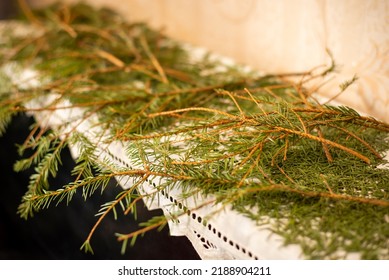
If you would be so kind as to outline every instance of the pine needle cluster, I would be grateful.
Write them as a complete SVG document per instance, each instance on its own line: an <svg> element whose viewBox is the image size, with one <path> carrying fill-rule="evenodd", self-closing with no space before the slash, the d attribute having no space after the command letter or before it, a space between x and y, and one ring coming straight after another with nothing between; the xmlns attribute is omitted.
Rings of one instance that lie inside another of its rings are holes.
<svg viewBox="0 0 389 280"><path fill-rule="evenodd" d="M228 66L206 54L195 60L185 47L142 24L125 22L111 10L104 9L96 10L84 4L72 6L56 5L51 8L27 14L29 21L35 24L34 31L20 37L5 28L0 50L0 133L4 133L13 115L23 112L46 116L64 109L78 109L81 115L52 129L39 124L31 128L31 133L19 150L21 154L30 151L28 157L15 163L15 170L20 171L34 166L35 170L18 210L22 218L29 218L37 211L62 202L70 202L75 192L81 191L86 200L97 191L104 192L112 179L126 177L134 179L132 187L121 192L114 201L105 202L97 214L99 218L82 248L92 252L91 241L93 233L107 214L135 213L135 205L142 197L137 190L145 181L162 179L155 192L176 188L182 189L182 199L195 194L214 197L218 210L228 205L259 224L266 224L288 244L300 244L305 258L345 258L351 253L359 253L361 258L389 258L389 170L380 167L387 163L383 156L389 149L389 125L371 117L362 116L350 107L321 104L304 87L304 82L327 74L334 69L334 63L319 73L312 71L300 74L301 83L292 83L280 75L261 76L237 66ZM64 186L50 186L50 178L56 176L61 166L61 151L69 146L78 148L78 157L72 173L75 179ZM101 146L118 141L127 146L127 155L135 165L128 168L99 157ZM144 228L136 232L117 235L125 250L127 243L150 230L166 225L166 218L157 217L143 224ZM39 75L32 77L40 83L31 85L29 79L16 83L6 74L19 68L33 67ZM95 134L93 139L76 129L89 121ZM342 85L343 92L353 80Z"/></svg>

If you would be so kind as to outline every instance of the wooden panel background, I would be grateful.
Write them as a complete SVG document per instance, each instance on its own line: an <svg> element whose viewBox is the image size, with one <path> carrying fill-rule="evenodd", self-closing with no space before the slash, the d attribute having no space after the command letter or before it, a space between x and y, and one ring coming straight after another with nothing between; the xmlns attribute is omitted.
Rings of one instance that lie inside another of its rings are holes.
<svg viewBox="0 0 389 280"><path fill-rule="evenodd" d="M155 28L162 28L166 34L179 40L203 47L215 52L232 58L237 62L247 64L263 72L279 73L305 71L317 66L330 63L327 48L332 52L339 70L336 74L327 77L328 82L318 90L329 97L334 96L339 90L339 84L351 78L356 74L360 79L339 97L339 101L385 121L389 120L389 1L384 0L252 0L90 0L88 2L97 6L107 6L115 9L131 21L145 21ZM34 4L42 5L53 0L29 0ZM66 2L75 2L75 0L62 0Z"/></svg>

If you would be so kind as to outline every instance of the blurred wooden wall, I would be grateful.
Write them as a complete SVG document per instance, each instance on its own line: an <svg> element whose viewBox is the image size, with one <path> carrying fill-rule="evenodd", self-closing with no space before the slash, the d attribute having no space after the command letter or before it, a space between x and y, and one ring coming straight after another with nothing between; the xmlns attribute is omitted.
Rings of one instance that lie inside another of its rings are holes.
<svg viewBox="0 0 389 280"><path fill-rule="evenodd" d="M278 73L305 71L323 64L329 64L330 59L326 51L328 48L332 53L339 68L339 73L327 77L328 82L318 90L327 96L334 96L339 90L339 85L356 74L360 79L339 97L339 101L389 122L389 1L384 0L252 0L90 0L88 2L97 6L107 6L115 9L131 21L145 21L155 28L162 28L166 34L179 40L203 47L234 59L238 62L247 64L260 71ZM29 0L34 4L42 4L55 1L49 0ZM62 0L66 2L74 2L77 0Z"/></svg>

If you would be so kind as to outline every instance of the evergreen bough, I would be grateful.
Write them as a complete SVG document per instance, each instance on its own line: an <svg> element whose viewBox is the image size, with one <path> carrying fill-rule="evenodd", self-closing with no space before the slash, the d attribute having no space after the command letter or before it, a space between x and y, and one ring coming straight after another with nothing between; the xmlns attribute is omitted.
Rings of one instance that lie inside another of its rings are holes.
<svg viewBox="0 0 389 280"><path fill-rule="evenodd" d="M99 218L82 248L93 253L90 242L94 231L107 214L131 213L142 196L136 190L145 181L157 178L165 179L154 191L179 187L185 197L196 193L213 196L220 210L227 204L259 224L267 224L273 232L283 237L285 244L300 244L305 258L345 258L351 253L359 253L363 259L389 259L389 170L381 167L388 163L383 157L389 149L388 137L389 125L371 117L363 116L350 107L322 104L303 86L306 81L324 76L335 69L334 63L319 73L312 71L293 75L302 77L300 83L287 81L284 75L261 76L237 66L228 66L209 55L193 60L187 48L140 23L127 23L109 9L97 10L82 3L73 6L55 5L46 9L27 14L27 18L19 21L34 23L34 32L18 35L4 27L0 51L0 134L4 133L13 116L19 113L50 114L62 108L73 108L82 111L78 124L97 117L100 134L94 137L101 140L97 144L77 130L53 129L35 124L24 144L19 147L20 155L30 150L29 156L15 163L15 170L20 171L34 166L35 170L18 210L21 217L28 218L41 209L64 202L70 202L75 192L81 191L86 200L97 191L104 192L112 178L125 176L134 178L133 187L122 191L115 200L106 202L97 214ZM72 174L76 179L64 186L50 186L49 179L56 176L61 166L61 151L68 146L78 146L79 154ZM111 161L98 159L99 146L115 141L125 142L128 157L141 168L124 168ZM166 217L156 217L142 225L141 230L127 234L117 234L125 250L129 239L134 243L138 236L152 229L163 227L167 222ZM39 83L33 85L27 80L15 84L7 73L25 68L37 70ZM357 78L341 84L341 93ZM42 104L38 108L27 104Z"/></svg>

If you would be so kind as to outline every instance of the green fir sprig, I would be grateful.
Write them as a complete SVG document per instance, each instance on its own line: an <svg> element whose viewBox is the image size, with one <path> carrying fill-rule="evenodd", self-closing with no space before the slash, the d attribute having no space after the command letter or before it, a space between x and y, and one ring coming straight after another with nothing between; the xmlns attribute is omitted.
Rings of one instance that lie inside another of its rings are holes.
<svg viewBox="0 0 389 280"><path fill-rule="evenodd" d="M113 178L132 178L133 186L121 192L114 200L104 203L97 214L99 218L82 247L86 252L93 252L91 244L93 233L104 218L111 213L116 217L121 213L136 215L136 205L143 197L137 190L147 181L163 178L163 183L156 186L155 193L166 189L181 188L183 199L197 193L214 197L213 203L220 209L228 205L259 224L267 224L273 232L283 237L286 244L300 244L305 258L345 258L351 253L359 253L361 258L389 258L389 170L379 167L387 163L383 156L389 149L389 125L371 117L362 116L352 108L319 103L304 88L304 82L295 83L285 80L285 75L261 76L237 66L227 66L210 55L194 60L185 47L144 25L125 22L116 13L106 9L96 10L84 4L69 6L58 4L50 8L26 15L36 25L33 32L18 36L4 29L0 52L1 69L0 76L0 133L4 133L7 125L15 114L22 112L45 116L64 109L81 111L75 126L69 130L70 120L55 128L35 126L20 149L21 153L31 151L27 157L15 163L15 170L20 171L32 166L36 168L18 210L23 219L32 216L34 212L65 201L69 203L76 191L81 191L85 200L97 191L104 192ZM78 157L72 173L75 179L64 186L50 186L49 179L56 176L61 166L61 151L69 146L78 148ZM100 156L101 147L119 140L126 145L127 155L136 167L128 168ZM14 64L31 67L39 73L39 83L32 85L27 80L14 84L4 73ZM167 217L156 217L142 225L140 230L127 234L118 232L118 240L123 243L122 251L140 235L166 225ZM336 66L333 62L318 75L310 71L298 74L305 81L325 75ZM92 123L93 138L77 129L88 121ZM342 84L342 92L357 78ZM186 208L173 219L191 210ZM54 95L54 101L46 101Z"/></svg>

